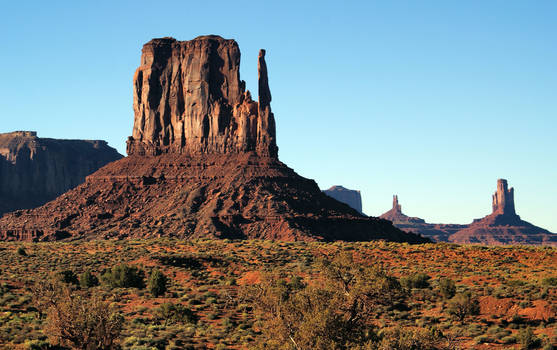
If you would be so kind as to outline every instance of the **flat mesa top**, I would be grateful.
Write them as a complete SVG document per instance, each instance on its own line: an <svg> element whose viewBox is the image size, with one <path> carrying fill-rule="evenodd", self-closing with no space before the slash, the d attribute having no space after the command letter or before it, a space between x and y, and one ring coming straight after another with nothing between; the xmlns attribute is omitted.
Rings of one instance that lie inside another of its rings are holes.
<svg viewBox="0 0 557 350"><path fill-rule="evenodd" d="M151 44L157 43L158 44L167 44L187 42L198 41L221 41L219 42L228 41L236 41L233 39L226 39L218 35L202 35L190 40L188 40L180 41L172 37L169 37L155 38L149 41L146 45Z"/></svg>

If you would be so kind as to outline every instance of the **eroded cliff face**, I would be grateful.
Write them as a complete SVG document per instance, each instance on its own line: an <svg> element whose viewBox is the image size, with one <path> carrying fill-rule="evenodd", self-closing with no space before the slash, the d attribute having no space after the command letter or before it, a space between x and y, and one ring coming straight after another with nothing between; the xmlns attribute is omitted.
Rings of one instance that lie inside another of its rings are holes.
<svg viewBox="0 0 557 350"><path fill-rule="evenodd" d="M36 132L26 131L0 134L0 214L18 209L31 208L41 205L85 181L85 177L110 162L123 158L115 149L109 147L105 141L93 140L61 140L37 137Z"/></svg>
<svg viewBox="0 0 557 350"><path fill-rule="evenodd" d="M276 144L275 121L270 105L271 101L264 50L260 50L258 63L259 81L259 102L253 101L250 92L245 90L245 82L240 79L240 52L236 42L216 36L204 36L188 41L178 41L172 38L153 39L143 46L140 66L136 71L133 82L134 90L134 123L132 136L128 139L127 154L154 155L165 153L178 153L190 155L240 153L253 151L262 156L277 157L278 149Z"/></svg>

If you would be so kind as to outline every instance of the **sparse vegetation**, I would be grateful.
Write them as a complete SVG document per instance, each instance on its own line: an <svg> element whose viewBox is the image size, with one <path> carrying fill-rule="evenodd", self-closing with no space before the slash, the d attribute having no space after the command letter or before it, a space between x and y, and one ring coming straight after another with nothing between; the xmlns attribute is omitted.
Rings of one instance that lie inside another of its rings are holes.
<svg viewBox="0 0 557 350"><path fill-rule="evenodd" d="M0 349L47 349L64 340L48 336L49 310L61 306L60 301L92 305L95 299L102 301L111 313L122 316L121 331L114 341L122 350L215 348L234 349L294 347L292 341L284 336L285 326L273 326L289 319L293 320L293 340L320 350L328 345L361 349L457 349L475 348L515 349L528 339L534 340L531 346L548 349L555 343L557 291L548 274L557 263L557 251L553 248L513 247L480 247L445 244L409 245L384 242L344 242L322 243L216 240L185 241L165 239L135 241L105 241L50 243L0 243L0 303ZM157 270L167 278L165 294L152 293L150 287ZM266 301L282 300L282 304L269 308L281 311L283 319L263 309L270 307L257 301L266 290ZM457 305L473 305L471 312L456 313ZM351 307L355 300L355 315L361 315L359 320L350 320ZM353 335L344 334L348 324L355 325ZM22 246L30 253L24 257L16 252ZM301 329L308 329L306 337L297 335ZM408 280L407 288L402 286L401 280ZM76 325L83 321L75 314ZM75 301L69 302L65 290ZM78 276L79 285L75 284L74 276ZM62 274L53 271L71 271Z"/></svg>

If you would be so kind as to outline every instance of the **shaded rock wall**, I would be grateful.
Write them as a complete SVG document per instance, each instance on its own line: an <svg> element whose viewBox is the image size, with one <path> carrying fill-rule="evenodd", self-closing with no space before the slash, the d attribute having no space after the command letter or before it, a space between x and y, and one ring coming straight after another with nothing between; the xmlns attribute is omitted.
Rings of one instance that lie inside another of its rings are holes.
<svg viewBox="0 0 557 350"><path fill-rule="evenodd" d="M329 189L322 191L327 195L339 201L348 205L352 208L363 214L362 207L362 203L360 191L347 189L342 186L333 186Z"/></svg>
<svg viewBox="0 0 557 350"><path fill-rule="evenodd" d="M32 208L43 204L85 181L85 177L110 162L123 158L116 150L108 146L105 141L93 140L61 140L37 137L36 132L24 131L0 134L0 213L26 208Z"/></svg>

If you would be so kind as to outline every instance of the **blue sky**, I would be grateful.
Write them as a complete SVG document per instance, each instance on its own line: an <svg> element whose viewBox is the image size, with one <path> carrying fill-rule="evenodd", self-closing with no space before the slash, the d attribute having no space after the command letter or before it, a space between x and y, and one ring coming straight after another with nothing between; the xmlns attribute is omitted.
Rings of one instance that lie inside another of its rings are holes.
<svg viewBox="0 0 557 350"><path fill-rule="evenodd" d="M208 33L238 40L242 53L241 76L256 96L257 52L261 47L266 49L281 160L304 176L315 179L322 189L337 184L362 191L364 212L377 216L390 208L392 195L398 194L405 214L422 217L429 222L466 223L490 213L497 178L506 178L514 188L517 211L524 219L557 233L557 20L557 2L553 1L421 1L251 1L50 1L4 2L0 7L0 30L3 35L0 53L0 131L35 130L43 137L105 139L122 153L133 125L132 76L139 63L141 46L154 37L171 36L183 41Z"/></svg>

